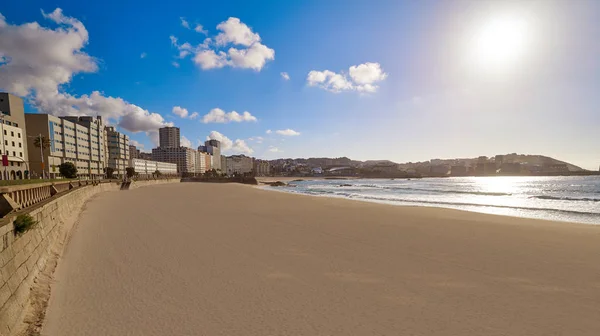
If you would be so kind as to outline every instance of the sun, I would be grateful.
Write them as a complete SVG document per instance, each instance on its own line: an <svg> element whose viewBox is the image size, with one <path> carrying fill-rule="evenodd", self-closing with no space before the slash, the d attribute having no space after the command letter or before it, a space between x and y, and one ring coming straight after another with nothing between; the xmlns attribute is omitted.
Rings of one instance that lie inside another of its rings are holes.
<svg viewBox="0 0 600 336"><path fill-rule="evenodd" d="M484 69L492 71L504 71L516 66L526 55L530 40L530 30L527 21L518 17L505 16L492 18L484 22L478 29L471 44L473 60L478 65Z"/></svg>

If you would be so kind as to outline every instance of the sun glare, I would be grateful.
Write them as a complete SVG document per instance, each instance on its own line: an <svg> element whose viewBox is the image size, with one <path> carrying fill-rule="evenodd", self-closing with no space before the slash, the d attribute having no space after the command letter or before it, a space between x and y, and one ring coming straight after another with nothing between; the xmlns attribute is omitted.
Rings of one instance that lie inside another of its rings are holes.
<svg viewBox="0 0 600 336"><path fill-rule="evenodd" d="M480 66L487 70L494 71L502 71L507 70L515 66L525 56L530 38L528 24L524 19L516 17L496 17L488 20L479 28L472 43L474 61Z"/></svg>

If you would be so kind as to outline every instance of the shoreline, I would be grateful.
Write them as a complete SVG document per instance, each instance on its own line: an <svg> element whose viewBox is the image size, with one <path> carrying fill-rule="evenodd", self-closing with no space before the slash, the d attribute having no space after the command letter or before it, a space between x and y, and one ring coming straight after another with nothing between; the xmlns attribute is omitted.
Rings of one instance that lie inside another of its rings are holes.
<svg viewBox="0 0 600 336"><path fill-rule="evenodd" d="M600 218L591 220L587 217L600 217L599 213L591 213L572 210L566 210L546 208L520 207L516 206L483 204L471 203L457 203L415 200L390 200L359 198L361 197L351 198L343 195L323 194L311 194L300 192L294 192L294 187L286 186L273 186L269 184L275 181L265 180L267 181L259 181L259 184L252 187L268 191L274 191L289 194L317 197L339 199L378 204L382 204L399 207L433 208L436 209L450 209L467 212L523 219L530 219L586 225L600 225ZM530 215L518 215L514 213L502 213L503 209L505 211L520 212L534 214L546 213L567 214L577 217L583 217L578 221L570 218L564 219ZM299 180L290 178L286 181L278 180L287 184ZM324 178L312 180L302 180L305 181L313 181L324 180Z"/></svg>

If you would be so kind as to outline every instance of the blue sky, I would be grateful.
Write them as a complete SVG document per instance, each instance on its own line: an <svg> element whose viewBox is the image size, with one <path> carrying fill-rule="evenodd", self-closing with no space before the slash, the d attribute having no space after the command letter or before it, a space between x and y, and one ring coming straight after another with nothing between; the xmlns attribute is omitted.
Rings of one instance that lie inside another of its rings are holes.
<svg viewBox="0 0 600 336"><path fill-rule="evenodd" d="M260 158L342 156L358 159L388 159L400 162L518 152L549 155L591 169L599 169L600 154L600 1L321 1L297 1L157 2L154 6L137 2L23 1L4 4L0 10L4 24L0 24L0 74L0 88L27 97L27 110L59 114L97 114L105 117L150 151L158 126L174 123L194 148L209 135L229 138L229 153L244 152ZM241 115L228 123L204 122L204 116L217 107L225 113L236 111ZM182 118L172 112L175 106L187 109L188 118ZM246 55L231 56L230 47ZM241 118L245 110L254 118ZM40 27L22 26L35 21ZM281 72L289 73L289 81L282 77ZM48 34L62 29L65 34ZM194 111L199 117L189 120ZM190 54L181 58L181 50Z"/></svg>

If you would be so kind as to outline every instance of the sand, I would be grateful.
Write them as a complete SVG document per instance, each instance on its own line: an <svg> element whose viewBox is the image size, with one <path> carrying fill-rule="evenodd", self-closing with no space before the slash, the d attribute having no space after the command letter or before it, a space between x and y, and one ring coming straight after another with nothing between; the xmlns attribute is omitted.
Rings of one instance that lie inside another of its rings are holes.
<svg viewBox="0 0 600 336"><path fill-rule="evenodd" d="M309 336L330 335L545 335L600 335L600 226L563 223L478 214L444 209L404 207L281 193L235 184L183 183L101 194L87 205L56 272L47 318L42 335L305 335Z"/></svg>

